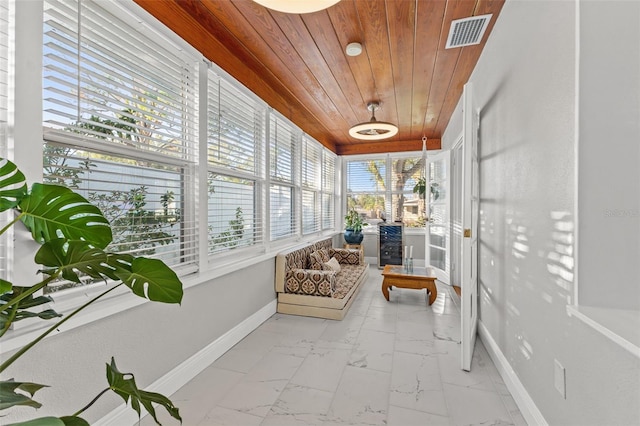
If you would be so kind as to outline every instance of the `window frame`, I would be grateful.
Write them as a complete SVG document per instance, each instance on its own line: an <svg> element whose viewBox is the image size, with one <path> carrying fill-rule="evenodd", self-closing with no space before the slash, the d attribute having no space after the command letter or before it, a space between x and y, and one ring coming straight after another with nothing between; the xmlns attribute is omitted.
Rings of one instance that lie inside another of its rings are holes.
<svg viewBox="0 0 640 426"><path fill-rule="evenodd" d="M390 182L392 182L391 169L394 160L410 158L423 158L423 151L409 151L402 152L378 154L354 155L341 157L342 163L342 169L341 167L343 181L341 186L344 196L341 205L342 216L344 217L349 209L348 204L349 197L353 194L368 194L370 191L348 191L349 184L348 167L350 162L383 161L385 168L385 176L383 177L385 184L383 189L375 192L376 196L384 196L385 213L387 221L393 221L393 196L399 194L405 194L412 193L412 190L405 189L399 192L392 189ZM414 227L404 226L404 232L410 234L424 234L426 230L425 226L419 227ZM377 220L375 223L371 223L363 228L363 233L377 233Z"/></svg>

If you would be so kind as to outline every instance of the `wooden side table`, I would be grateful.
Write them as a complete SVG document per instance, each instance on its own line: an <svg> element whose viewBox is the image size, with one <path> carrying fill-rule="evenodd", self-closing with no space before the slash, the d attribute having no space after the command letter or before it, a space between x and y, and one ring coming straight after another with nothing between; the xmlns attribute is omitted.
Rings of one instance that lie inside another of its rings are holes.
<svg viewBox="0 0 640 426"><path fill-rule="evenodd" d="M411 273L405 272L403 266L386 265L382 273L383 277L382 292L386 300L389 301L389 290L391 286L410 289L426 289L429 297L429 306L437 299L437 289L435 283L436 277L428 276L426 268L419 267L415 267Z"/></svg>

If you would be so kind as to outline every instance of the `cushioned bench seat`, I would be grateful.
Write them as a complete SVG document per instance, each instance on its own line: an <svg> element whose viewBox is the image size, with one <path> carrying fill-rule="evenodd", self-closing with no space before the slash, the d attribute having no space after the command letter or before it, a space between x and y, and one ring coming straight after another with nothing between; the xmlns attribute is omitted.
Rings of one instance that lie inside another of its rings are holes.
<svg viewBox="0 0 640 426"><path fill-rule="evenodd" d="M339 320L343 318L354 300L368 273L368 265L364 263L360 250L331 248L332 239L327 239L316 243L292 248L278 254L276 258L276 289L278 301L277 311L282 313ZM339 271L330 269L322 262L317 259L323 256L330 258L335 258L339 265Z"/></svg>

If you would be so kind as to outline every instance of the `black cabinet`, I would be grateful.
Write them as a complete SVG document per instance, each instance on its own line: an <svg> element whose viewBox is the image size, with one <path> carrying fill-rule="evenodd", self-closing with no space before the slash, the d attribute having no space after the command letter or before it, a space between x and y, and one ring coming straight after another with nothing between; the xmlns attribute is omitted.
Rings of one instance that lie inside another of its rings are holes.
<svg viewBox="0 0 640 426"><path fill-rule="evenodd" d="M379 223L378 254L378 267L383 269L386 264L394 265L403 265L403 225L400 223Z"/></svg>

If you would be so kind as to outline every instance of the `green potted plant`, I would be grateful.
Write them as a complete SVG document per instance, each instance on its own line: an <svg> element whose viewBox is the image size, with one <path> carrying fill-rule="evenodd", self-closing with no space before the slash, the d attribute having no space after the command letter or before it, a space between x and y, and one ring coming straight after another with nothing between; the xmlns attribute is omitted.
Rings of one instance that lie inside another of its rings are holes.
<svg viewBox="0 0 640 426"><path fill-rule="evenodd" d="M15 284L0 277L0 339L14 323L28 318L54 321L49 328L0 364L0 374L40 341L78 313L120 286L126 286L137 296L164 303L180 303L183 296L182 283L173 271L160 260L108 252L105 248L112 242L112 229L102 212L80 195L63 186L36 183L28 190L24 174L10 161L0 158L0 212L14 210L15 217L0 230L0 235L19 222L25 226L35 241L40 244L34 258L45 278L33 285ZM113 357L107 364L107 387L87 405L69 415L60 417L46 416L13 425L89 426L80 415L95 403L105 392L114 391L139 414L142 405L159 425L155 410L155 405L162 405L174 419L181 420L177 407L163 395L138 389L133 374L119 372ZM116 283L106 290L64 317L51 309L41 310L42 306L51 302L51 297L37 293L59 278L79 283L82 276ZM38 408L42 405L32 398L46 385L0 377L0 410L21 406Z"/></svg>
<svg viewBox="0 0 640 426"><path fill-rule="evenodd" d="M345 218L345 230L344 235L345 241L349 244L360 244L364 237L362 233L362 228L368 224L364 222L361 216L355 209L350 209Z"/></svg>

